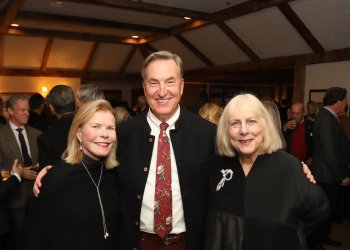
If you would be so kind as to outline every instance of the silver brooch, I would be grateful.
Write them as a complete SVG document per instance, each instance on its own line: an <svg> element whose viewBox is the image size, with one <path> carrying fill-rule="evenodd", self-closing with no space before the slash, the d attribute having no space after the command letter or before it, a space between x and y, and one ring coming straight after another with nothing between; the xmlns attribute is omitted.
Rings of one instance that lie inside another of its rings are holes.
<svg viewBox="0 0 350 250"><path fill-rule="evenodd" d="M216 191L219 191L224 185L225 181L228 181L232 179L233 175L233 171L230 169L225 169L227 170L222 169L221 172L223 176L219 183L218 184L216 188Z"/></svg>

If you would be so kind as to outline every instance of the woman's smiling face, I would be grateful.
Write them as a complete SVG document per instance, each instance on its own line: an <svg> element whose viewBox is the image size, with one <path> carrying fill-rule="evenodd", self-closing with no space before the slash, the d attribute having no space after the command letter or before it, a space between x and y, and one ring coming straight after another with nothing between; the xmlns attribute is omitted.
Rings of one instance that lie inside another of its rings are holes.
<svg viewBox="0 0 350 250"><path fill-rule="evenodd" d="M97 160L107 156L116 140L115 119L113 115L110 111L100 110L94 114L88 122L78 129L77 136L78 140L82 143L83 150L85 154L94 159Z"/></svg>

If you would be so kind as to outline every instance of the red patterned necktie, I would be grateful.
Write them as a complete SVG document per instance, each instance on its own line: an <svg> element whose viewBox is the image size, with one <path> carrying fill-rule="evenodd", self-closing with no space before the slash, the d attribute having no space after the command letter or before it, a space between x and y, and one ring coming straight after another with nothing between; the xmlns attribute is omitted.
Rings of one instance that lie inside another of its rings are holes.
<svg viewBox="0 0 350 250"><path fill-rule="evenodd" d="M158 140L157 160L156 171L156 185L155 190L154 213L154 230L156 234L163 238L171 232L172 228L172 201L171 178L171 172L170 149L170 145L166 134L166 130L168 127L168 123L160 123L160 132Z"/></svg>

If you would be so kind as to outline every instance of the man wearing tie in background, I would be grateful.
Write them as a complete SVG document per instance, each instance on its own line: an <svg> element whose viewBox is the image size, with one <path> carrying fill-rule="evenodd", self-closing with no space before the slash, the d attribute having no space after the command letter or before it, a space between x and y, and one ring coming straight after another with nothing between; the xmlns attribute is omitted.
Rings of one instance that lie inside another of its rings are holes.
<svg viewBox="0 0 350 250"><path fill-rule="evenodd" d="M345 88L335 87L330 87L327 91L323 99L324 108L320 110L315 119L313 130L313 157L312 171L318 184L324 191L329 199L331 211L331 217L324 225L322 232L319 233L319 244L323 243L324 244L334 246L341 246L342 243L329 238L332 220L336 217L337 213L336 209L337 201L341 185L347 187L350 183L350 173L348 167L350 163L350 143L344 131L337 120L337 114L343 112L348 102L347 90Z"/></svg>
<svg viewBox="0 0 350 250"><path fill-rule="evenodd" d="M29 106L28 99L22 95L17 94L10 96L6 103L6 107L10 116L10 120L7 124L0 128L0 165L10 168L15 159L19 160L20 165L24 167L23 170L22 181L19 187L8 199L7 205L9 209L10 229L10 233L11 239L14 249L19 249L19 237L22 229L24 216L29 198L33 196L32 191L32 187L37 174L33 169L33 166L37 167L38 157L38 152L36 144L36 140L40 133L40 131L31 127L27 126L29 115Z"/></svg>

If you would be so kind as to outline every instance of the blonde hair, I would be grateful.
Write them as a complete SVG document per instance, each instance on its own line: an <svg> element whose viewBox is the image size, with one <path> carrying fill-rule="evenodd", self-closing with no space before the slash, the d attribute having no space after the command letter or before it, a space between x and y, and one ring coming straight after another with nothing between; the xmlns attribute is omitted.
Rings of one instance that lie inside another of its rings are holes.
<svg viewBox="0 0 350 250"><path fill-rule="evenodd" d="M70 164L77 164L81 162L83 158L83 152L80 148L80 143L76 135L79 129L91 119L94 114L98 111L107 111L111 112L113 116L114 116L112 107L108 101L101 99L100 100L92 101L85 104L79 109L76 113L69 131L67 147L61 158ZM112 146L111 150L107 156L103 160L105 165L107 169L112 169L118 165L116 158L116 142Z"/></svg>
<svg viewBox="0 0 350 250"><path fill-rule="evenodd" d="M273 122L271 117L264 106L258 98L251 94L239 94L230 100L230 101L226 106L220 119L218 125L216 141L218 153L223 156L231 157L236 155L237 153L230 143L228 134L229 126L229 120L233 112L237 112L250 113L254 114L259 121L260 125L262 129L263 140L260 146L260 152L269 154L279 149L283 148L283 143L277 130L277 126Z"/></svg>
<svg viewBox="0 0 350 250"><path fill-rule="evenodd" d="M158 51L149 55L144 61L143 68L142 66L142 71L141 75L143 80L146 78L145 73L146 69L148 66L152 61L161 60L174 60L178 67L182 79L183 77L183 64L181 58L176 54L174 54L168 51Z"/></svg>
<svg viewBox="0 0 350 250"><path fill-rule="evenodd" d="M205 103L200 109L198 113L199 115L200 116L208 121L217 125L221 116L222 112L223 112L223 108L218 105L214 103Z"/></svg>
<svg viewBox="0 0 350 250"><path fill-rule="evenodd" d="M265 107L267 111L270 115L272 119L278 130L278 134L280 135L283 145L283 149L284 148L286 147L286 143L284 137L282 133L282 127L280 115L277 105L272 101L263 100L262 103Z"/></svg>

